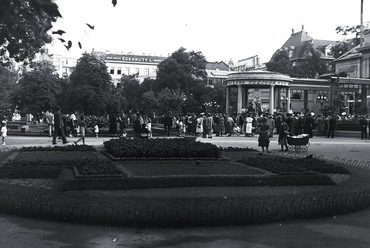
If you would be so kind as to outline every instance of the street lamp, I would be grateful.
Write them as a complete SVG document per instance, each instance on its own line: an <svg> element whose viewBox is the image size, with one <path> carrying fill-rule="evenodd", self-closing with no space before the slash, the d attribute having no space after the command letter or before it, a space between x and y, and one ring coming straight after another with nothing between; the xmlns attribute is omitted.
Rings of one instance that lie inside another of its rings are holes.
<svg viewBox="0 0 370 248"><path fill-rule="evenodd" d="M326 100L327 102L327 96L325 95L318 95L317 98L317 100L320 104L321 110L322 115L323 113L323 105Z"/></svg>

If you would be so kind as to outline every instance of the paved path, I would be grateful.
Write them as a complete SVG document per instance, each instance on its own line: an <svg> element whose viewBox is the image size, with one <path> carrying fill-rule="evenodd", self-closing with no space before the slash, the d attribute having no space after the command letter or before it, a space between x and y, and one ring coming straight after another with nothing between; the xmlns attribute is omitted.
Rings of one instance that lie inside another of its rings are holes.
<svg viewBox="0 0 370 248"><path fill-rule="evenodd" d="M370 209L352 214L312 220L306 220L249 226L248 225L238 226L184 228L150 228L144 229L98 226L52 222L4 215L0 215L0 233L1 247L74 247L78 248L91 247L127 247L134 248L139 247L146 248L158 247L167 248L173 247L190 248L196 247L209 248L218 247L237 248L252 247L259 248L282 247L286 248L293 247L317 247L328 248L332 247L343 248L352 247L361 248L370 247ZM308 153L322 155L329 160L335 157L345 158L351 160L359 160L370 161L370 142L352 138L339 138L331 139L316 137L310 140L310 145ZM211 139L197 139L203 142L211 142L219 146L257 147L257 138L236 137L215 137ZM47 137L30 137L8 136L7 141L7 146L0 149L8 149L13 147L32 146L45 146L51 144L51 139ZM87 138L87 144L100 145L109 138ZM275 138L271 143L272 152L278 152L279 148ZM70 138L71 142L77 138Z"/></svg>

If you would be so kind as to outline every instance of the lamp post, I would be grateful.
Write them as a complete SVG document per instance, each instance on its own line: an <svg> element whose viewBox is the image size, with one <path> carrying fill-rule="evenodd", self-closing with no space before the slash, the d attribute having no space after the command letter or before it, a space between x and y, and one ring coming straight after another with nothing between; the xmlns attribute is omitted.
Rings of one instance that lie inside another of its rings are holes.
<svg viewBox="0 0 370 248"><path fill-rule="evenodd" d="M320 104L321 110L320 108L322 115L323 113L323 108L324 102L328 101L327 100L327 96L325 95L318 95L317 98L317 100Z"/></svg>

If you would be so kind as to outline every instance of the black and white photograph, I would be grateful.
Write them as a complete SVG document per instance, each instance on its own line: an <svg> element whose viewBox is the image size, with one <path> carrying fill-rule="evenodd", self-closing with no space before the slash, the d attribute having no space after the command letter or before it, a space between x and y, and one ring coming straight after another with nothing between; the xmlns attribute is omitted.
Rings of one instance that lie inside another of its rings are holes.
<svg viewBox="0 0 370 248"><path fill-rule="evenodd" d="M229 0L0 0L0 246L6 248L285 248L369 248L370 243L370 0L263 0L257 1Z"/></svg>

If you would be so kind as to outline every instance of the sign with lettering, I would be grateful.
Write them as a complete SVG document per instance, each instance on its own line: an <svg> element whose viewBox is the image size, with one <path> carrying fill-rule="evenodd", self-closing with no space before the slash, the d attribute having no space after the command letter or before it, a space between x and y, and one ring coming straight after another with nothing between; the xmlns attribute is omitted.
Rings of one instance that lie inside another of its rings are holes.
<svg viewBox="0 0 370 248"><path fill-rule="evenodd" d="M262 85L268 85L272 86L276 85L281 86L288 86L290 85L289 82L283 81L262 80L230 80L232 81L227 81L227 85Z"/></svg>
<svg viewBox="0 0 370 248"><path fill-rule="evenodd" d="M164 58L158 57L145 56L133 55L107 55L106 57L105 55L105 60L122 61L130 62L145 63L158 63L164 60Z"/></svg>

